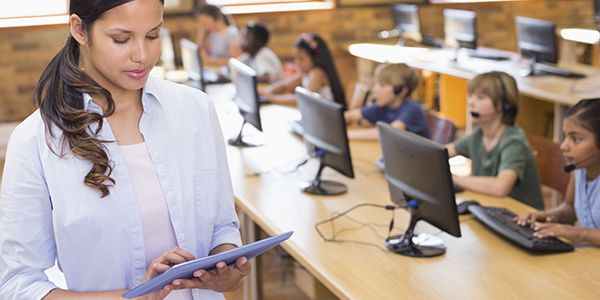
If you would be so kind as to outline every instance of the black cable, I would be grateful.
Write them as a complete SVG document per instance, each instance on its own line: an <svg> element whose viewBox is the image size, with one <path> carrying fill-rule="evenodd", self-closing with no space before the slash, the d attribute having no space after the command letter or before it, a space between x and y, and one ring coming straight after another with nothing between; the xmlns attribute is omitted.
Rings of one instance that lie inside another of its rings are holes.
<svg viewBox="0 0 600 300"><path fill-rule="evenodd" d="M335 231L335 224L333 221L339 218L344 216L355 209L365 206L369 206L381 208L392 211L392 219L389 228L391 234L391 229L393 229L394 219L394 211L399 208L405 208L400 206L388 205L383 205L367 203L363 203L355 206L326 220L320 221L315 224L315 228L322 240L326 242L343 242L352 243L370 246L373 246L385 252L389 252L389 250L372 243L350 240L342 240L336 239L336 236L342 232L352 230L357 230L364 227L368 227L377 234L375 230L368 223L364 223L357 228L351 229L343 229L339 231ZM319 229L319 225L329 222L331 222L332 230L332 238L326 238Z"/></svg>
<svg viewBox="0 0 600 300"><path fill-rule="evenodd" d="M258 176L267 174L272 172L276 172L282 175L289 175L294 173L298 171L299 168L307 163L314 156L308 156L310 157L306 158L301 162L295 166L292 170L284 171L278 168L269 169L269 170L262 172L260 172L245 174L246 177Z"/></svg>

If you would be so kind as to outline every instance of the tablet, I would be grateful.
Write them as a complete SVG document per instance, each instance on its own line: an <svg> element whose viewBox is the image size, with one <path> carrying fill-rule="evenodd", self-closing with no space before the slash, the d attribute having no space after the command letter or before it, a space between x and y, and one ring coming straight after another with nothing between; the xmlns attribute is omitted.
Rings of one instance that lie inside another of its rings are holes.
<svg viewBox="0 0 600 300"><path fill-rule="evenodd" d="M244 256L249 260L272 248L291 237L293 230L279 235L267 238L233 249L209 256L193 260L173 266L166 271L131 290L122 295L123 298L129 299L137 297L160 290L166 285L171 283L176 279L189 279L193 278L193 273L199 269L209 270L214 268L218 262L223 261L228 265L233 264L239 258Z"/></svg>

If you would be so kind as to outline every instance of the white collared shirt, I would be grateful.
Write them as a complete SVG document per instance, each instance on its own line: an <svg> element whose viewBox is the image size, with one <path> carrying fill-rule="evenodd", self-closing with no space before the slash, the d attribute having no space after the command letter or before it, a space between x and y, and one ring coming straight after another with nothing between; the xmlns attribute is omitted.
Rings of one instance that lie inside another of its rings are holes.
<svg viewBox="0 0 600 300"><path fill-rule="evenodd" d="M146 271L142 225L131 181L117 142L104 144L114 167L111 177L117 181L107 197L102 198L98 191L84 185L83 180L93 163L68 154L61 158L54 154L46 143L45 127L38 109L16 128L9 141L3 176L0 203L0 299L40 299L57 286L48 280L44 273L57 259L70 291L100 291L132 288L140 284ZM139 124L161 184L179 246L199 257L204 257L216 246L227 243L241 245L238 220L235 212L232 188L222 133L213 104L205 94L192 88L157 79L149 78L143 90L142 102L144 111ZM194 299L224 299L221 294L203 290L193 290ZM105 119L98 138L105 140L116 141ZM89 111L101 113L101 108L93 103L89 95L84 94L85 107ZM55 127L54 134L59 138L60 132Z"/></svg>

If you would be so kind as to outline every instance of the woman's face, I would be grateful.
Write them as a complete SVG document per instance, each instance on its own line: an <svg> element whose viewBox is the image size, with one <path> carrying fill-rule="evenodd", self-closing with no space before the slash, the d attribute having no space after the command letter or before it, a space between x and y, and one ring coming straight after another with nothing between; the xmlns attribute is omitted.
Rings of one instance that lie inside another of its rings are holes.
<svg viewBox="0 0 600 300"><path fill-rule="evenodd" d="M301 71L303 74L307 73L314 67L314 63L310 55L304 49L296 47L293 48L294 63L298 65L300 67Z"/></svg>
<svg viewBox="0 0 600 300"><path fill-rule="evenodd" d="M577 168L584 168L590 166L597 166L599 162L600 156L581 163L583 160L600 151L597 147L594 133L581 126L574 115L564 119L563 127L565 138L560 146L566 164L577 164Z"/></svg>
<svg viewBox="0 0 600 300"><path fill-rule="evenodd" d="M124 92L140 90L145 84L151 71L157 60L160 50L161 41L160 36L160 29L163 23L163 8L159 0L135 0L114 8L104 13L102 17L95 21L91 29L87 34L84 47L84 62L85 72L91 76L98 84L111 92L115 96Z"/></svg>

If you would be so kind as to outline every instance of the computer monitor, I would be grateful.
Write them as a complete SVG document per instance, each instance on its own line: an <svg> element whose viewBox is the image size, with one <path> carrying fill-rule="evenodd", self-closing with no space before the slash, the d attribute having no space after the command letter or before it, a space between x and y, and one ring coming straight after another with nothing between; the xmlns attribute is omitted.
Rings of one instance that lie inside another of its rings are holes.
<svg viewBox="0 0 600 300"><path fill-rule="evenodd" d="M393 252L412 257L427 257L440 255L444 253L446 248L441 238L422 233L417 236L414 232L415 226L418 221L422 220L456 237L461 237L459 221L451 173L450 172L448 152L444 146L407 131L394 128L385 122L378 122L379 139L384 159L386 177L392 201L399 206L406 206L411 214L409 226L404 234L386 239L385 244Z"/></svg>
<svg viewBox="0 0 600 300"><path fill-rule="evenodd" d="M167 70L176 70L175 59L175 53L174 44L171 33L167 28L161 28L161 50L160 55L161 65Z"/></svg>
<svg viewBox="0 0 600 300"><path fill-rule="evenodd" d="M517 16L515 19L518 41L517 45L523 58L530 58L530 63L529 68L520 72L520 75L524 76L529 75L535 75L535 63L542 62L557 63L558 58L557 51L556 26L553 22L537 19Z"/></svg>
<svg viewBox="0 0 600 300"><path fill-rule="evenodd" d="M594 0L594 17L596 22L600 22L600 0Z"/></svg>
<svg viewBox="0 0 600 300"><path fill-rule="evenodd" d="M241 147L248 147L259 146L256 144L251 144L243 141L242 132L246 123L249 123L260 131L262 131L261 119L259 111L260 109L259 97L257 89L257 83L256 79L257 73L251 68L235 58L231 58L228 63L230 70L231 79L236 88L236 94L234 100L238 107L239 111L243 118L242 128L241 128L237 138L227 141L231 145Z"/></svg>
<svg viewBox="0 0 600 300"><path fill-rule="evenodd" d="M203 79L203 68L198 46L197 44L187 39L183 38L180 39L181 53L182 64L184 69L188 74L189 80L188 84L197 88L205 92L205 83Z"/></svg>
<svg viewBox="0 0 600 300"><path fill-rule="evenodd" d="M459 49L463 48L470 49L477 49L476 13L471 11L451 9L443 9L444 21L445 42L448 47Z"/></svg>
<svg viewBox="0 0 600 300"><path fill-rule="evenodd" d="M350 178L354 178L354 175L346 129L346 125L343 112L344 108L335 102L324 99L320 95L302 87L298 87L294 90L297 97L297 104L302 116L301 123L303 130L302 134L310 154L313 154L320 159L320 165L315 179L310 182L303 182L299 184L302 191L310 194L321 195L338 195L347 192L347 187L343 184L338 182L322 180L321 176L323 169L327 166Z"/></svg>
<svg viewBox="0 0 600 300"><path fill-rule="evenodd" d="M398 45L404 46L406 39L412 39L419 43L422 41L422 36L420 26L420 21L418 12L418 8L416 5L402 4L394 4L391 9L392 13L392 16L396 32L393 34L397 34L400 38L398 42Z"/></svg>

